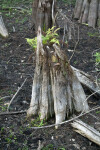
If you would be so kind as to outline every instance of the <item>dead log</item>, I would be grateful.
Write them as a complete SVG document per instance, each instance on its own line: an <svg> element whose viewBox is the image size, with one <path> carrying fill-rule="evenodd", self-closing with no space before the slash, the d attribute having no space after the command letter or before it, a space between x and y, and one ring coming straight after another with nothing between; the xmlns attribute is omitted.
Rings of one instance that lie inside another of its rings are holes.
<svg viewBox="0 0 100 150"><path fill-rule="evenodd" d="M0 35L5 38L9 37L8 36L8 32L3 21L3 19L0 13Z"/></svg>
<svg viewBox="0 0 100 150"><path fill-rule="evenodd" d="M33 28L37 31L39 26L41 27L43 31L45 31L49 28L50 28L55 25L55 21L56 7L56 0L35 0L33 1L32 10L32 24Z"/></svg>
<svg viewBox="0 0 100 150"><path fill-rule="evenodd" d="M100 134L97 130L90 126L80 120L76 120L72 123L71 124L73 128L74 126L75 130L73 131L75 131L83 136L87 138L91 141L95 143L100 146Z"/></svg>
<svg viewBox="0 0 100 150"><path fill-rule="evenodd" d="M95 81L94 81L93 77L92 77L88 74L82 71L80 71L80 70L75 68L71 66L77 77L81 84L85 86L90 90L94 92L96 92L94 93L100 96L100 86L96 85Z"/></svg>
<svg viewBox="0 0 100 150"><path fill-rule="evenodd" d="M76 4L74 12L74 18L79 20L80 23L84 23L87 24L92 27L96 27L97 24L99 28L99 26L97 22L99 22L100 18L100 8L98 7L100 3L100 0L76 0Z"/></svg>
<svg viewBox="0 0 100 150"><path fill-rule="evenodd" d="M76 75L70 65L67 58L66 54L60 48L60 47L55 44L50 44L44 45L42 44L41 31L39 27L37 39L36 59L36 65L33 83L32 92L30 107L27 112L27 116L37 115L37 114L41 115L40 119L44 119L50 117L55 114L56 121L56 125L62 122L68 116L76 111L79 112L85 112L89 109L88 104L86 100L86 96L82 87Z"/></svg>

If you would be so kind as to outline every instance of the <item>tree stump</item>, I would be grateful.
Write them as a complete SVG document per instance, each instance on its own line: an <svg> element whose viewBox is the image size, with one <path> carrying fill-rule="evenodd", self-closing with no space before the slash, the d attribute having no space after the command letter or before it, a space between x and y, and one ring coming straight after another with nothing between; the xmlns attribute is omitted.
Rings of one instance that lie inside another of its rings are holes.
<svg viewBox="0 0 100 150"><path fill-rule="evenodd" d="M30 116L39 114L41 116L40 119L47 119L55 114L56 122L56 124L61 123L68 116L76 111L79 112L84 112L88 110L89 108L86 100L86 96L80 83L69 63L66 54L60 48L60 47L55 44L49 46L48 44L44 46L42 43L41 33L41 29L39 27L38 31L37 40L36 59L36 65L33 83L31 101L29 110L27 112L28 117Z"/></svg>
<svg viewBox="0 0 100 150"><path fill-rule="evenodd" d="M97 24L99 28L100 26L100 0L76 0L76 4L74 12L74 18L79 20L79 23L85 23L89 25L90 26L95 28Z"/></svg>
<svg viewBox="0 0 100 150"><path fill-rule="evenodd" d="M42 30L45 31L49 28L50 28L55 25L55 21L56 7L56 0L34 0L32 7L32 25L35 30L36 31L37 31L39 26L41 26Z"/></svg>

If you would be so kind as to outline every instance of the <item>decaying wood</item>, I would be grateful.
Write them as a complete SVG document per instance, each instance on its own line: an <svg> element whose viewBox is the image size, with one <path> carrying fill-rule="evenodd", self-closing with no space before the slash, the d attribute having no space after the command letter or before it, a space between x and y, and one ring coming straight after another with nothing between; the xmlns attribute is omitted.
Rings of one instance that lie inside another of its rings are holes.
<svg viewBox="0 0 100 150"><path fill-rule="evenodd" d="M92 77L86 73L82 71L80 71L80 70L75 68L71 66L76 75L80 82L82 84L92 91L96 93L94 94L98 94L100 97L100 86L96 85L95 80L94 82L94 78L93 80Z"/></svg>
<svg viewBox="0 0 100 150"><path fill-rule="evenodd" d="M28 112L25 110L23 111L10 112L6 111L8 112L4 112L0 113L0 116L7 115L15 115L24 113Z"/></svg>
<svg viewBox="0 0 100 150"><path fill-rule="evenodd" d="M37 31L38 30L38 26L41 26L42 30L46 31L47 29L52 27L55 23L56 6L56 0L35 0L33 1L32 10L32 24L33 28Z"/></svg>
<svg viewBox="0 0 100 150"><path fill-rule="evenodd" d="M100 146L100 134L97 130L90 126L80 120L75 120L72 124L71 122L72 127L74 127L76 132L87 138L93 142Z"/></svg>
<svg viewBox="0 0 100 150"><path fill-rule="evenodd" d="M74 18L79 20L80 23L85 23L92 27L96 27L97 24L99 28L100 14L100 5L99 7L100 3L100 0L76 0L76 4L74 12Z"/></svg>
<svg viewBox="0 0 100 150"><path fill-rule="evenodd" d="M2 15L0 13L0 35L5 38L8 37L8 32L3 21Z"/></svg>
<svg viewBox="0 0 100 150"><path fill-rule="evenodd" d="M42 44L41 33L41 29L39 28L38 32L37 41L36 60L36 65L33 83L31 100L30 107L27 112L27 115L30 116L38 114L42 114L41 115L40 119L42 119L50 117L55 114L56 121L56 125L62 122L69 114L74 113L74 111L81 112L86 112L89 108L86 100L86 96L82 87L76 75L70 65L67 58L66 54L55 44L48 46L49 45L43 46Z"/></svg>

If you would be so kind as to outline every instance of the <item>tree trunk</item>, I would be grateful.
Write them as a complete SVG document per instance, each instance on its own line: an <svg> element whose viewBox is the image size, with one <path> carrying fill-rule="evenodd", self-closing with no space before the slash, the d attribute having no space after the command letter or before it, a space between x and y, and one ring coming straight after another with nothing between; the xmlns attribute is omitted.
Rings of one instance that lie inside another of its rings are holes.
<svg viewBox="0 0 100 150"><path fill-rule="evenodd" d="M100 0L76 0L76 4L74 12L74 18L79 20L80 23L85 23L92 27L96 27L97 24L99 28L100 27L99 23L100 19Z"/></svg>
<svg viewBox="0 0 100 150"><path fill-rule="evenodd" d="M98 10L98 17L97 24L100 29L100 3L99 1Z"/></svg>
<svg viewBox="0 0 100 150"><path fill-rule="evenodd" d="M41 115L40 119L42 119L50 117L55 114L56 122L56 124L61 123L64 119L70 115L68 114L74 113L75 111L79 112L83 111L84 112L88 110L88 105L87 103L85 94L81 85L79 81L71 67L68 61L66 54L55 44L54 44L50 46L42 46L41 31L39 27L37 38L37 42L36 59L36 65L33 83L32 92L32 96L29 111L28 109L27 114L28 116L40 114Z"/></svg>
<svg viewBox="0 0 100 150"><path fill-rule="evenodd" d="M34 0L32 8L32 24L33 28L37 31L38 30L38 26L41 26L42 30L45 31L49 28L50 28L55 24L55 20L56 6L56 0Z"/></svg>
<svg viewBox="0 0 100 150"><path fill-rule="evenodd" d="M5 38L8 37L8 32L3 21L3 19L0 13L0 35Z"/></svg>

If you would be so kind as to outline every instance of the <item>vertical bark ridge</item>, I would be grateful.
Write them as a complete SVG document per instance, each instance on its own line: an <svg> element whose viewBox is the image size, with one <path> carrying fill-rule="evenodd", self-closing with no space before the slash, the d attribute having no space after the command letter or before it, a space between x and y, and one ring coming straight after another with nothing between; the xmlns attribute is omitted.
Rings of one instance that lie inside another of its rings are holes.
<svg viewBox="0 0 100 150"><path fill-rule="evenodd" d="M95 28L97 24L99 28L98 18L100 18L100 14L99 16L100 12L100 8L99 3L100 5L100 0L82 0L82 1L80 0L76 0L76 4L74 12L74 18L79 20L79 23L86 23L90 26ZM81 2L83 1L83 3Z"/></svg>
<svg viewBox="0 0 100 150"><path fill-rule="evenodd" d="M45 31L49 28L52 28L50 27L54 26L55 21L54 20L56 12L56 0L34 0L32 7L32 24L33 28L37 31L38 30L38 26L41 26L42 30Z"/></svg>

